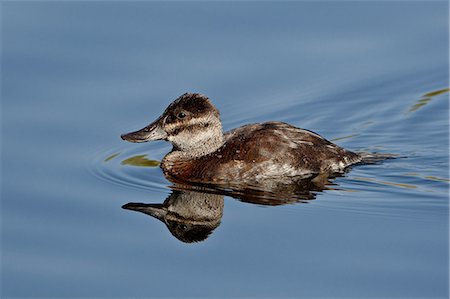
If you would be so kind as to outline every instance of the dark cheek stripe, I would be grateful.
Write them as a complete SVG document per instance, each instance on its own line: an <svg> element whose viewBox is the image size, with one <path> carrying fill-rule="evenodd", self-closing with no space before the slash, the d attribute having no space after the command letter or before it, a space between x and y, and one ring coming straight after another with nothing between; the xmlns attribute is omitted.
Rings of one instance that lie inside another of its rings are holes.
<svg viewBox="0 0 450 299"><path fill-rule="evenodd" d="M189 125L185 126L182 124L180 124L180 126L175 128L168 132L167 131L168 135L175 136L182 132L183 131L193 131L197 130L201 131L201 130L210 126L210 123L204 123L206 124L201 124Z"/></svg>

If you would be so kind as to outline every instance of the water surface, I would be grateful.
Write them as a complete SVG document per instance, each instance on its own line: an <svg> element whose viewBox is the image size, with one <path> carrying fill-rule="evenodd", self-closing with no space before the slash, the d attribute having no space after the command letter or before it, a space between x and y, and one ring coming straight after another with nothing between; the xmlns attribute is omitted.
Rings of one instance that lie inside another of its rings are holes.
<svg viewBox="0 0 450 299"><path fill-rule="evenodd" d="M280 3L258 2L2 2L2 274L2 298L23 297L408 297L448 297L448 199L449 183L448 2L288 2ZM380 164L357 166L323 190L313 192L313 200L272 206L250 203L227 196L211 200L215 195L199 192L201 200L215 202L208 211L212 232L201 242L187 243L175 237L160 220L120 208L127 203L162 204L167 198L196 197L179 193L156 166L171 147L168 143L131 144L120 141L120 134L142 127L160 115L167 105L183 92L199 92L208 95L218 107L226 130L251 122L277 120L310 129L351 150L398 154L398 158Z"/></svg>

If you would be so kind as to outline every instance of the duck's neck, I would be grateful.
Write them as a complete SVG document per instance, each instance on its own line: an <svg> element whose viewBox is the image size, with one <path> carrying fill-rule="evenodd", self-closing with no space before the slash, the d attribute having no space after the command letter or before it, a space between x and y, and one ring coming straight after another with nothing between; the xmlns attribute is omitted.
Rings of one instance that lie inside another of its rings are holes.
<svg viewBox="0 0 450 299"><path fill-rule="evenodd" d="M220 123L216 123L216 124L205 127L199 128L195 128L192 130L197 130L194 135L191 131L183 131L179 132L176 136L169 136L169 140L174 146L173 152L177 152L177 156L181 157L190 158L196 158L204 156L214 152L220 148L224 144L224 139L222 127Z"/></svg>

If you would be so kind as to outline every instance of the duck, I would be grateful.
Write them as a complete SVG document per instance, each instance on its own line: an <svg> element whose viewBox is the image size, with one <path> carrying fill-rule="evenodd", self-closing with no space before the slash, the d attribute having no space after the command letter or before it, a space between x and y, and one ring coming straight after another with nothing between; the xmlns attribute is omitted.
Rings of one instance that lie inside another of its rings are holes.
<svg viewBox="0 0 450 299"><path fill-rule="evenodd" d="M322 174L342 173L350 166L362 162L365 155L342 148L314 132L306 129L299 128L284 122L276 121L249 124L224 132L219 111L207 96L197 93L185 93L174 100L157 119L142 129L121 135L122 140L135 143L162 140L170 142L173 146L172 150L162 159L160 166L165 176L180 182L215 184L259 184L272 180L284 180L290 182L298 178L316 177Z"/></svg>

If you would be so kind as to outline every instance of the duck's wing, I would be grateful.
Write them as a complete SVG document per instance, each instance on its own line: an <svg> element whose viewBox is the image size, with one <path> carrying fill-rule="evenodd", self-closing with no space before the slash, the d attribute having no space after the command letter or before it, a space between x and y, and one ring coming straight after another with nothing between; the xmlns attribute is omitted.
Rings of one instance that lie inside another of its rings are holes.
<svg viewBox="0 0 450 299"><path fill-rule="evenodd" d="M292 168L309 172L340 171L352 164L359 162L361 158L358 154L348 151L329 141L317 133L307 130L295 127L286 123L280 122L268 122L260 124L253 124L241 127L229 132L226 136L228 144L234 145L229 150L234 148L238 150L238 155L234 155L238 160L253 161L260 163L269 161L268 165L274 165L288 165ZM231 151L229 156L234 156Z"/></svg>

